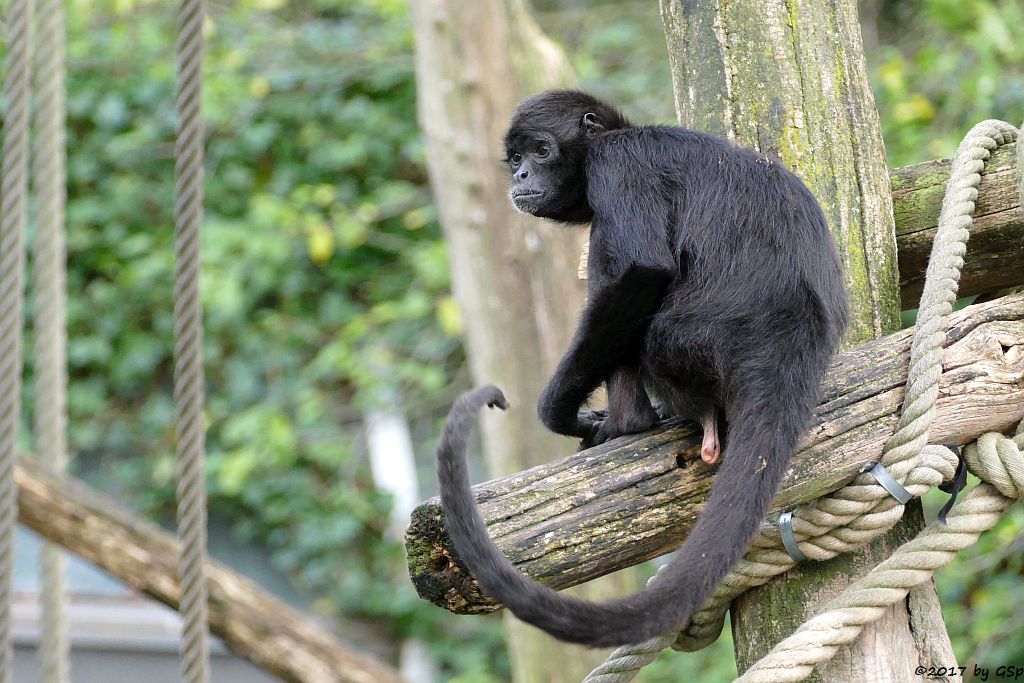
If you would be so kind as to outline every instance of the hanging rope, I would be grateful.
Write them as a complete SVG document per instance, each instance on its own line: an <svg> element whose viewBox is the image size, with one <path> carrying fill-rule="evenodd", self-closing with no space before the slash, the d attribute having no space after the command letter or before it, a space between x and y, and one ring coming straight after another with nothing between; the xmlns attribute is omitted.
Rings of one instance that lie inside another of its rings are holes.
<svg viewBox="0 0 1024 683"><path fill-rule="evenodd" d="M961 143L952 165L927 272L911 354L906 396L897 430L885 446L881 460L892 476L917 497L933 486L952 477L955 462L946 448L926 447L941 373L942 346L956 294L983 164L997 146L1015 141L1019 135L1017 129L1002 121L984 121L973 128ZM721 631L729 601L751 587L761 585L795 565L794 560L783 550L778 530L758 536L748 554L729 575L678 638L668 635L616 650L585 679L585 683L624 683L630 680L673 639L679 649L696 650L713 641ZM862 474L850 485L817 502L793 511L793 527L800 550L811 559L824 560L859 546L889 529L902 517L903 509L870 475Z"/></svg>
<svg viewBox="0 0 1024 683"><path fill-rule="evenodd" d="M3 161L0 170L0 683L12 681L13 655L11 640L11 623L13 540L17 504L14 475L20 414L22 360L21 356L24 270L24 235L27 218L27 205L29 141L31 25L33 10L32 0L10 0L6 17L8 36L3 91L7 109L4 122Z"/></svg>
<svg viewBox="0 0 1024 683"><path fill-rule="evenodd" d="M61 0L39 0L36 15L36 99L35 118L36 130L33 172L38 224L33 254L35 276L33 289L34 311L34 365L36 381L34 440L39 458L55 471L65 471L68 459L67 420L66 320L66 253L64 233L66 189L65 112L64 80L65 76L65 39L63 5ZM41 631L38 652L42 683L69 683L69 645L66 622L65 554L55 545L48 543L43 546L41 555L42 591Z"/></svg>
<svg viewBox="0 0 1024 683"><path fill-rule="evenodd" d="M175 387L178 472L178 532L181 548L179 571L182 593L180 610L183 617L182 668L185 683L206 683L209 679L209 658L207 632L207 588L203 569L206 559L206 497L203 470L204 453L203 392L204 377L202 361L203 331L199 280L201 263L200 236L203 219L203 127L201 107L204 9L202 0L181 0L179 6L178 35L178 89L177 98L178 132L176 146L176 271L174 316L175 320Z"/></svg>

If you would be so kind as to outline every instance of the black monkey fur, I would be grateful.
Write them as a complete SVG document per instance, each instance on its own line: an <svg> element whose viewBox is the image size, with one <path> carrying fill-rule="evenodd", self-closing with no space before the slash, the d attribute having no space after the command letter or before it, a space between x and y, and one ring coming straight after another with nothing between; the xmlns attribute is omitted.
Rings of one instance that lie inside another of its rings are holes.
<svg viewBox="0 0 1024 683"><path fill-rule="evenodd" d="M821 209L806 186L780 163L707 134L672 126L635 127L613 108L582 92L553 90L528 99L518 106L504 142L513 177L510 197L519 211L567 223L591 222L588 299L570 347L540 398L538 414L549 429L593 443L651 428L657 420L644 386L660 397L665 412L702 421L710 463L717 460L717 440L707 441L708 431L717 431L717 415L724 416L728 431L725 451L707 505L675 557L650 586L633 595L597 604L560 594L522 575L496 548L476 507L465 466L465 442L479 407L506 405L501 391L489 386L461 396L453 407L437 452L443 514L455 548L482 587L520 618L563 640L603 647L640 642L684 625L744 553L779 486L789 460L819 398L819 386L848 321L847 301L836 251ZM609 385L608 414L579 410L602 381Z"/></svg>

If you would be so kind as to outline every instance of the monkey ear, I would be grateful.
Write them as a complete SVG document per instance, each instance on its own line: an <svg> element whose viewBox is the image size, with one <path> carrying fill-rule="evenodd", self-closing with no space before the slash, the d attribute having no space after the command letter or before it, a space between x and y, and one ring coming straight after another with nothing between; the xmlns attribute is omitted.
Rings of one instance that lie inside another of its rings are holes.
<svg viewBox="0 0 1024 683"><path fill-rule="evenodd" d="M582 117L582 124L588 135L595 135L605 131L605 127L600 122L595 113L589 112Z"/></svg>

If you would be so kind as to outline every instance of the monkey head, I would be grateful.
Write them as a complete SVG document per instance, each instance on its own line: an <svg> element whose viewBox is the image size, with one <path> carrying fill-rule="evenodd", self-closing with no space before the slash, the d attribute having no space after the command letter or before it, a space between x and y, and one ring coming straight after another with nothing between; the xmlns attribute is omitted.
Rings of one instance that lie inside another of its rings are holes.
<svg viewBox="0 0 1024 683"><path fill-rule="evenodd" d="M566 90L543 92L524 101L517 107L504 140L506 160L513 175L508 197L519 212L568 223L587 223L594 215L587 198L586 158L590 142L604 132L631 126L616 109L585 93Z"/></svg>

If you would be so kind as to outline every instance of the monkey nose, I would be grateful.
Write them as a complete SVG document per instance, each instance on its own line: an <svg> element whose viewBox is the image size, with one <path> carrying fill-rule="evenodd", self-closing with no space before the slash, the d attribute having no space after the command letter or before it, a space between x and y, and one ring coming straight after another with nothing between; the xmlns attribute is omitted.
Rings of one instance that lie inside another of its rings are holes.
<svg viewBox="0 0 1024 683"><path fill-rule="evenodd" d="M529 171L526 169L521 169L517 175L518 180L525 180L529 175Z"/></svg>

